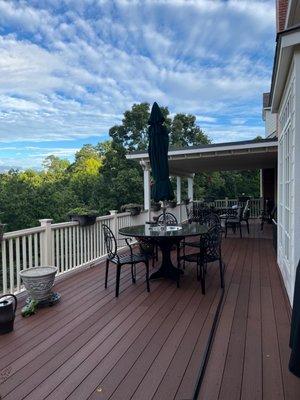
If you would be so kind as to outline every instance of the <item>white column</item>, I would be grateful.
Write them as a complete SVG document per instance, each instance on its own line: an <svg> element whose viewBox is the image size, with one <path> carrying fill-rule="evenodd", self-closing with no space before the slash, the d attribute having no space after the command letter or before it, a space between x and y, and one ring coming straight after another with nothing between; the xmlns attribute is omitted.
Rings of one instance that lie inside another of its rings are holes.
<svg viewBox="0 0 300 400"><path fill-rule="evenodd" d="M142 166L144 175L144 209L146 210L150 210L151 195L150 178L150 170L149 165L144 162L141 161L140 164Z"/></svg>
<svg viewBox="0 0 300 400"><path fill-rule="evenodd" d="M177 176L177 186L176 190L177 204L180 204L181 202L181 177Z"/></svg>
<svg viewBox="0 0 300 400"><path fill-rule="evenodd" d="M263 196L263 171L264 170L260 169L260 198L264 197Z"/></svg>
<svg viewBox="0 0 300 400"><path fill-rule="evenodd" d="M144 208L145 210L149 210L150 208L150 200L151 196L150 189L150 171L149 169L145 169L144 172Z"/></svg>
<svg viewBox="0 0 300 400"><path fill-rule="evenodd" d="M41 219L39 221L44 230L42 237L41 244L41 260L42 266L52 266L53 262L52 257L52 231L51 227L52 219Z"/></svg>
<svg viewBox="0 0 300 400"><path fill-rule="evenodd" d="M193 201L193 182L194 178L190 178L189 176L188 181L188 198L191 200L189 201Z"/></svg>

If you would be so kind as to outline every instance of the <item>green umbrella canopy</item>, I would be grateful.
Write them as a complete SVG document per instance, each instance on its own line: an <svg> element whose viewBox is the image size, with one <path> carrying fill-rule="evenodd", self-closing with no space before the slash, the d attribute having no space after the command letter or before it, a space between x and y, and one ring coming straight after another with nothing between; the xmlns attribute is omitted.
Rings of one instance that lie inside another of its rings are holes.
<svg viewBox="0 0 300 400"><path fill-rule="evenodd" d="M173 191L169 177L168 154L169 139L168 135L168 131L166 127L163 123L165 119L157 103L154 101L151 112L150 118L148 122L150 126L148 130L149 138L149 145L148 150L154 183L152 190L152 196L156 202L157 201L171 200L175 197Z"/></svg>

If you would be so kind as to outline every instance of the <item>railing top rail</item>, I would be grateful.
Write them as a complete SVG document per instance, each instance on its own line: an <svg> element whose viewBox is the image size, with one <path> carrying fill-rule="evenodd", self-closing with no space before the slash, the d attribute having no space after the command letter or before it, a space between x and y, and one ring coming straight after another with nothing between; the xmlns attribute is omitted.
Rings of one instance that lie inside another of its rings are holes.
<svg viewBox="0 0 300 400"><path fill-rule="evenodd" d="M32 227L34 228L29 228L21 230L8 232L3 234L3 240L5 240L13 238L25 236L37 233L43 232L45 228L43 227Z"/></svg>
<svg viewBox="0 0 300 400"><path fill-rule="evenodd" d="M116 216L118 218L128 216L132 215L131 214L130 212L124 212L120 213L117 213Z"/></svg>
<svg viewBox="0 0 300 400"><path fill-rule="evenodd" d="M76 221L66 221L68 222L63 222L59 223L51 224L51 228L54 229L58 229L70 227L74 226L78 226L80 224ZM101 216L96 218L96 221L102 221L111 219L114 217L111 215L107 215L105 216Z"/></svg>
<svg viewBox="0 0 300 400"><path fill-rule="evenodd" d="M66 221L68 222L63 222L59 223L51 224L51 228L53 229L57 229L66 227L70 227L79 225L80 224L76 221Z"/></svg>
<svg viewBox="0 0 300 400"><path fill-rule="evenodd" d="M113 215L106 215L104 216L100 216L96 218L96 221L101 221L111 219L115 218L114 217Z"/></svg>

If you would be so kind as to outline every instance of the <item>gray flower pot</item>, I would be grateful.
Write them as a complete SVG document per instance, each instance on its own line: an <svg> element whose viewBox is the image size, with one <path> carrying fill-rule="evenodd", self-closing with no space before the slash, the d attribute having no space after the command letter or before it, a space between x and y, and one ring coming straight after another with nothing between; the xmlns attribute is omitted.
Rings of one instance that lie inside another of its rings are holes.
<svg viewBox="0 0 300 400"><path fill-rule="evenodd" d="M55 275L57 272L57 268L51 266L47 267L35 267L19 272L25 287L31 299L35 300L39 302L47 300L50 298L52 292L51 290L54 283Z"/></svg>

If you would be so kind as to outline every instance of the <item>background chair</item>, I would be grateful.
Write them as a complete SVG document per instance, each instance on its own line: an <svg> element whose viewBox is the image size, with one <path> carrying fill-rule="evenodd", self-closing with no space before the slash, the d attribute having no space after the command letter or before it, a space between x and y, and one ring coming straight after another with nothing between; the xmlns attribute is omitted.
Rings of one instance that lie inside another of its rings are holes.
<svg viewBox="0 0 300 400"><path fill-rule="evenodd" d="M107 225L103 224L104 240L107 252L106 266L105 279L105 288L107 288L108 275L109 265L111 263L115 264L117 268L116 273L116 289L115 294L117 298L119 294L119 290L121 269L122 265L131 264L131 270L132 282L135 283L136 281L136 264L140 263L144 263L146 267L146 275L147 291L150 292L149 277L149 263L148 256L144 253L133 253L132 247L129 243L129 239L125 238L124 239L130 250L130 254L118 254L117 249L117 242L115 237L112 231Z"/></svg>
<svg viewBox="0 0 300 400"><path fill-rule="evenodd" d="M206 225L209 229L217 225L222 231L220 219L218 215L216 213L210 212L210 213L204 216L202 220L202 224ZM183 250L183 258L182 258L184 262L183 266L185 269L185 263L186 247L190 247L200 249L201 247L201 242L202 234L197 241L188 241L184 240L181 245L181 247Z"/></svg>
<svg viewBox="0 0 300 400"><path fill-rule="evenodd" d="M163 213L158 216L157 223L159 225L163 225L165 222L166 224L167 225L178 225L178 223L177 219L175 215L169 212L166 212L164 215Z"/></svg>
<svg viewBox="0 0 300 400"><path fill-rule="evenodd" d="M233 215L228 214L225 219L225 237L227 237L228 229L228 228L232 228L233 232L235 233L238 228L239 230L241 239L242 237L242 222L246 223L248 235L250 233L249 226L249 219L250 215L249 200L247 200L244 207L238 207L235 216Z"/></svg>
<svg viewBox="0 0 300 400"><path fill-rule="evenodd" d="M270 224L274 218L275 220L276 218L276 216L277 208L273 200L266 199L263 210L261 210L260 221L261 219L261 223L260 227L262 231L263 230L265 222Z"/></svg>

